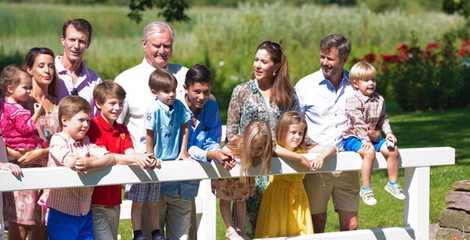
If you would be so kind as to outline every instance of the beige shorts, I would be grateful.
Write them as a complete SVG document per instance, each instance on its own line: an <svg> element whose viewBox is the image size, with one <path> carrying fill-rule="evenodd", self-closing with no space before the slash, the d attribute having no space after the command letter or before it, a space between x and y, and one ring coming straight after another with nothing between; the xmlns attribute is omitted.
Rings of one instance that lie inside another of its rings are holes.
<svg viewBox="0 0 470 240"><path fill-rule="evenodd" d="M336 211L340 210L354 212L358 212L359 208L359 180L358 171L352 171L344 172L338 173L320 173L306 174L304 181L305 188L308 196L311 214L319 214L327 211L327 206L331 195L332 197L335 210Z"/></svg>

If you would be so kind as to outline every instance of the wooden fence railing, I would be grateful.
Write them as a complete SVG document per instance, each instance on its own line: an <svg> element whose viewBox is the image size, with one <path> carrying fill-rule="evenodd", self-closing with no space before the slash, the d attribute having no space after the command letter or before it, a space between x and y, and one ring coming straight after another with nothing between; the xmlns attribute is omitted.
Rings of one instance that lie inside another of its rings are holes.
<svg viewBox="0 0 470 240"><path fill-rule="evenodd" d="M185 161L165 161L160 169L150 170L143 170L136 166L115 166L84 174L79 174L65 167L23 169L22 177L15 177L9 173L0 170L0 192L18 190L91 186L147 182L203 179L199 194L196 200L196 205L198 217L198 239L216 239L216 200L210 191L210 183L207 179L234 177L239 176L239 166L228 172L216 163L204 163ZM430 181L430 167L455 164L455 149L448 147L431 147L429 148L416 148L400 149L400 167L405 169L404 175L405 181L404 190L407 197L404 207L404 226L320 234L292 237L288 239L325 239L329 240L350 239L395 239L406 240L410 239L429 240L429 203ZM327 160L320 172L341 171L353 171L360 170L361 164L361 159L359 155L353 152L342 152ZM271 174L311 173L294 163L273 157ZM373 169L386 169L386 161L379 153ZM123 208L122 218L126 218L128 209ZM249 175L256 175L257 169L251 169Z"/></svg>

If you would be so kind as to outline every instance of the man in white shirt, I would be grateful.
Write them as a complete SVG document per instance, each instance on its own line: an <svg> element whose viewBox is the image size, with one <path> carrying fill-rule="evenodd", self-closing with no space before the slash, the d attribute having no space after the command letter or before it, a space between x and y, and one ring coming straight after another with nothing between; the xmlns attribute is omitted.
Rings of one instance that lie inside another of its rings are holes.
<svg viewBox="0 0 470 240"><path fill-rule="evenodd" d="M159 21L155 21L148 24L144 29L143 39L141 43L144 51L144 60L138 65L126 70L115 78L115 82L122 86L127 93L122 112L118 120L122 124L126 125L130 133L136 152L145 153L145 135L146 131L144 125L145 114L150 103L155 102L155 97L152 93L148 84L150 75L156 68L165 68L172 72L178 81L178 85L176 90L177 98L184 101L184 84L185 78L188 68L178 64L168 64L173 51L173 44L175 37L173 29L167 23ZM182 199L171 199L167 201L160 192L160 200L159 204L160 212L160 232L171 239L185 239L188 237L190 224L187 219L187 211L173 211L174 205L178 205L182 209L191 209L194 201ZM167 218L166 218L167 209L171 209L170 213L176 216L170 219L180 220L166 224L178 227L177 232L167 231L165 235L163 226ZM142 229L144 235L149 236L150 227L146 223L151 214L157 214L146 211L144 203Z"/></svg>
<svg viewBox="0 0 470 240"><path fill-rule="evenodd" d="M335 144L341 150L343 128L346 123L345 106L346 99L354 92L348 78L348 72L343 68L348 59L352 44L343 35L330 35L321 40L320 47L320 61L321 69L303 78L296 84L295 88L299 102L299 109L305 116L308 126L308 137L315 142L321 144ZM326 173L316 174L307 174L304 181L305 186L309 199L315 233L324 233L327 217L327 205L331 195L335 209L339 216L341 231L354 230L358 228L359 191L359 180L357 171L345 172Z"/></svg>

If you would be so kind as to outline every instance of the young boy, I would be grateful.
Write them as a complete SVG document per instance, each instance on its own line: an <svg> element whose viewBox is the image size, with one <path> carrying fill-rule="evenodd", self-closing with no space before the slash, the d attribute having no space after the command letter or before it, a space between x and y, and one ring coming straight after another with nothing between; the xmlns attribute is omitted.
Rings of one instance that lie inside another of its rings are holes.
<svg viewBox="0 0 470 240"><path fill-rule="evenodd" d="M104 147L113 154L118 164L134 165L138 165L144 168L154 169L156 162L152 159L147 158L142 154L136 154L133 147L133 144L126 126L117 123L116 120L122 111L123 102L125 98L126 94L124 89L113 81L107 80L97 85L93 92L93 98L99 114L90 121L90 128L87 134L92 142L99 146ZM108 240L112 239L117 240L119 224L121 197L121 185L114 185L112 186L96 186L92 195L91 210L93 214L94 236L96 240Z"/></svg>
<svg viewBox="0 0 470 240"><path fill-rule="evenodd" d="M150 75L149 82L149 86L156 99L147 111L144 124L146 129L146 151L148 155L152 155L159 161L163 161L188 158L187 148L188 134L188 123L190 116L185 107L179 100L175 99L176 93L177 81L171 73L164 69L157 69ZM148 184L133 184L128 192L126 191L125 197L133 201L132 205L131 216L134 232L134 239L144 240L141 229L142 204L146 201L150 214L149 224L152 229L152 234L153 240L165 239L160 234L158 203L160 188L160 183L150 183Z"/></svg>
<svg viewBox="0 0 470 240"><path fill-rule="evenodd" d="M363 61L355 64L351 69L349 76L351 83L355 89L354 94L346 100L346 114L348 118L347 128L343 133L343 141L345 151L354 151L359 153L363 159L361 168L362 184L360 195L366 205L375 205L377 202L370 186L370 179L376 152L381 152L387 160L387 168L389 181L385 187L385 190L395 197L404 201L406 197L397 181L399 164L398 155L398 149L396 145L397 139L393 134L385 110L385 106L383 97L375 92L376 86L376 69L367 62ZM380 130L386 134L386 138L381 138L376 141L374 141L368 137L368 130L369 125L372 129Z"/></svg>
<svg viewBox="0 0 470 240"><path fill-rule="evenodd" d="M222 128L219 112L218 104L210 98L213 81L210 71L205 66L197 64L190 68L186 74L185 83L185 95L182 101L190 111L192 121L189 122L189 127L188 152L191 158L200 161L206 162L209 160L218 159L225 167L224 160L231 160L230 156L221 151L219 144L221 138ZM170 239L185 239L189 236L190 226L196 225L195 216L195 212L192 206L194 200L198 193L199 185L200 180L192 180L190 181L185 181L165 182L161 184L160 211L160 216L161 230L166 225L166 237Z"/></svg>
<svg viewBox="0 0 470 240"><path fill-rule="evenodd" d="M91 108L88 101L79 96L67 96L60 101L59 106L59 123L62 128L62 131L53 135L50 142L48 166L65 166L82 174L86 174L88 170L114 165L116 160L107 150L92 143L86 135L89 128L89 116L91 112ZM64 239L93 239L93 231L92 214L90 209L93 187L83 187L79 188L73 188L51 189L47 201L47 206L49 207L48 224L47 226L49 239L53 240Z"/></svg>

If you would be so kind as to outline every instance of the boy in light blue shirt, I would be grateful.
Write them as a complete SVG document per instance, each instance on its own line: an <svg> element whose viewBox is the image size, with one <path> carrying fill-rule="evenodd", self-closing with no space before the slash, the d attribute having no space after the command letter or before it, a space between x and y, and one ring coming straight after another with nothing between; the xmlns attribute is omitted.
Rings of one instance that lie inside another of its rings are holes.
<svg viewBox="0 0 470 240"><path fill-rule="evenodd" d="M187 147L188 137L188 122L190 119L190 115L183 103L176 98L176 93L177 81L171 73L164 69L157 69L150 75L149 82L149 86L156 99L148 109L145 116L144 125L146 129L146 151L148 155L153 155L159 162L163 161L179 159L188 159ZM160 233L159 212L157 202L159 201L160 183L150 183L146 184L133 184L130 191L126 192L125 197L133 201L132 208L132 220L135 240L146 240L141 231L142 226L141 222L142 206L144 202L148 203L148 210L154 214L150 214L149 224L152 230L152 236L153 240L160 240L164 239Z"/></svg>

